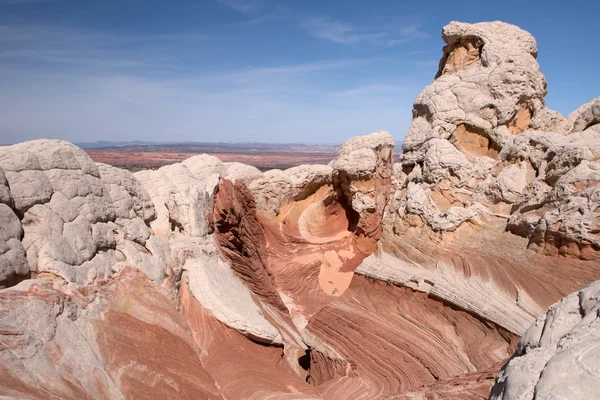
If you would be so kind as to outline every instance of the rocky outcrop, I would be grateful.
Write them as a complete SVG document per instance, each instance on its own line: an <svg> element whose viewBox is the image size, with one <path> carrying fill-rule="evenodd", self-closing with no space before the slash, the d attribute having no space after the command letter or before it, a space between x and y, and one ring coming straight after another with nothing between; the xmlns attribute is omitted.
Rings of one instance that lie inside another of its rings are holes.
<svg viewBox="0 0 600 400"><path fill-rule="evenodd" d="M157 217L150 225L156 235L168 235L173 229L190 236L204 236L209 233L204 212L210 208L210 196L218 182L218 178L226 172L226 168L218 158L207 155L202 155L189 158L182 162L162 167L157 170L139 171L134 174L149 194L155 204Z"/></svg>
<svg viewBox="0 0 600 400"><path fill-rule="evenodd" d="M230 399L320 399L320 393L312 386L307 384L304 377L291 367L280 347L265 346L246 339L219 322L213 315L200 305L190 294L185 278L181 290L183 311L196 343L203 351L200 357L204 365L210 372L224 397ZM298 359L294 360L298 366Z"/></svg>
<svg viewBox="0 0 600 400"><path fill-rule="evenodd" d="M520 344L500 373L490 396L503 399L543 397L552 393L568 398L594 397L597 392L595 362L598 283L565 298L540 317L552 303L600 278L600 160L599 99L587 103L565 118L545 107L546 82L536 61L537 45L531 34L503 22L471 24L452 22L441 32L446 44L435 80L416 98L411 125L398 163L394 164L394 139L384 131L349 139L329 165L314 165L262 172L253 167L202 154L155 170L132 173L104 164L95 164L82 149L64 141L40 140L0 148L0 397L46 399L104 398L385 399L486 399L496 372Z"/></svg>
<svg viewBox="0 0 600 400"><path fill-rule="evenodd" d="M600 392L600 385L598 381L598 359L600 352L600 282L596 282L586 288L570 295L551 306L546 314L540 316L521 338L516 351L500 372L490 395L490 399L519 399L550 398L573 399L596 398Z"/></svg>
<svg viewBox="0 0 600 400"><path fill-rule="evenodd" d="M157 291L155 285L137 270L125 269L110 279L105 286L83 286L73 290L61 279L28 280L15 287L0 291L0 395L7 398L48 399L117 399L136 398L159 399L169 398L192 399L222 399L214 382L204 368L198 356L200 352L188 331L184 319L174 308L169 300Z"/></svg>
<svg viewBox="0 0 600 400"><path fill-rule="evenodd" d="M19 219L11 208L6 204L0 203L0 225L2 228L0 231L0 288L12 286L21 280L30 277L30 268L26 258L26 253L21 241L23 234L23 230Z"/></svg>
<svg viewBox="0 0 600 400"><path fill-rule="evenodd" d="M581 132L590 129L596 131L598 131L600 123L600 98L596 98L580 107L568 116L568 120L570 128L568 132Z"/></svg>
<svg viewBox="0 0 600 400"><path fill-rule="evenodd" d="M557 113L546 109L543 99L547 91L545 80L535 59L537 52L536 42L528 33L514 26L499 22L471 24L453 22L443 29L443 38L447 43L436 80L421 93L415 102L411 127L404 143L401 172L398 177L406 189L405 212L420 216L428 226L436 230L452 231L467 221L478 223L487 214L509 214L511 205L524 195L529 185L542 174L540 162L548 158L544 151L528 152L529 140L550 142L564 136L568 121ZM541 133L553 131L559 134Z"/></svg>
<svg viewBox="0 0 600 400"><path fill-rule="evenodd" d="M582 132L572 133L566 136L552 135L540 138L530 136L523 139L527 142L520 142L518 148L514 145L507 150L511 158L522 155L529 150L530 163L542 172L525 188L525 194L512 206L516 209L509 218L508 228L515 233L529 238L529 247L537 251L551 255L558 254L582 259L597 260L599 256L600 242L600 219L598 198L600 183L600 136L596 131L588 130Z"/></svg>
<svg viewBox="0 0 600 400"><path fill-rule="evenodd" d="M342 192L348 205L352 208L353 218L357 218L355 230L362 247L370 253L369 249L379 239L382 227L381 223L392 187L393 152L394 144L393 138L386 132L377 132L367 136L361 136L348 140L341 148L338 155L331 163L335 187Z"/></svg>
<svg viewBox="0 0 600 400"><path fill-rule="evenodd" d="M223 259L227 260L236 273L252 291L265 302L280 310L285 311L286 309L275 288L274 280L267 267L265 258L267 254L265 236L257 217L256 203L253 196L242 182L238 181L234 184L225 178L220 183L215 193L212 220L215 227L215 238Z"/></svg>
<svg viewBox="0 0 600 400"><path fill-rule="evenodd" d="M1 231L7 239L2 259L11 260L14 276L23 276L30 272L34 274L51 274L77 284L87 284L108 279L128 261L145 269L143 260L137 262L127 258L126 253L134 257L145 249L143 245L149 234L145 229L145 223L153 218L153 207L146 194L144 203L132 204L126 197L144 198L137 181L129 180L130 186L123 180L111 175L109 171L119 171L111 167L101 166L112 192L104 181L99 169L84 151L70 143L54 140L37 140L8 147L0 148L0 167L4 172L10 192L9 200L2 205L2 214L8 228ZM26 253L27 265L22 265L21 248L14 240L22 238L21 243ZM117 196L117 212L110 194ZM116 173L127 176L125 171ZM119 190L114 185L122 185ZM126 248L133 246L131 252Z"/></svg>
<svg viewBox="0 0 600 400"><path fill-rule="evenodd" d="M314 192L320 187L332 183L332 168L328 166L318 165L302 165L304 166L293 167L284 171L280 170L270 170L264 173L262 177L251 182L248 186L256 199L257 203L257 207L261 210L272 211L279 214L280 208L291 200L295 201L304 199Z"/></svg>
<svg viewBox="0 0 600 400"><path fill-rule="evenodd" d="M514 26L499 22L471 24L453 22L444 28L443 37L447 44L436 79L416 99L413 111L413 121L404 144L401 162L394 166L395 193L391 199L378 252L367 259L356 272L408 286L451 302L498 324L521 335L537 316L553 302L595 279L599 272L598 218L600 181L597 174L600 137L593 128L596 101L585 105L567 119L545 107L546 84L536 61L537 49L535 41L529 34ZM557 265L555 256L562 257Z"/></svg>
<svg viewBox="0 0 600 400"><path fill-rule="evenodd" d="M108 186L109 195L114 209L116 218L115 222L124 232L126 238L142 245L152 236L152 232L148 225L156 218L156 214L154 204L146 191L135 177L128 171L103 164L98 163L97 165L101 180Z"/></svg>

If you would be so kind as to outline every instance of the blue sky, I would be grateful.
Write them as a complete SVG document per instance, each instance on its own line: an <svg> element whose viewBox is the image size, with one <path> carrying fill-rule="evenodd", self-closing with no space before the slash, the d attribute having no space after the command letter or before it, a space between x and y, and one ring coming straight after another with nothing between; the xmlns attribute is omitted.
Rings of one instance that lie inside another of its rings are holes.
<svg viewBox="0 0 600 400"><path fill-rule="evenodd" d="M430 1L370 0L321 1L225 0L173 1L133 0L0 0L0 143L10 143L42 137L59 138L77 142L104 140L193 141L238 141L313 143L340 143L353 136L379 130L389 130L400 144L410 124L412 103L418 94L435 76L442 46L441 27L452 20L471 22L501 20L518 25L534 34L538 42L540 64L549 84L548 106L566 114L600 94L599 2L573 0L566 3L543 1Z"/></svg>

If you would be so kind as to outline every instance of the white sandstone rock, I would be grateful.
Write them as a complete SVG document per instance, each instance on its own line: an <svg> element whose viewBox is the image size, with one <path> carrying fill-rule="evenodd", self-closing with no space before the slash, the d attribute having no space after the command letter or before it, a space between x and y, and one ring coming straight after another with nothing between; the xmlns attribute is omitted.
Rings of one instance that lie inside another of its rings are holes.
<svg viewBox="0 0 600 400"><path fill-rule="evenodd" d="M499 373L489 398L493 400L561 399L568 400L589 399L596 398L600 390L600 361L600 282L596 282L582 290L569 295L550 307L547 313L538 318L522 337L516 352Z"/></svg>

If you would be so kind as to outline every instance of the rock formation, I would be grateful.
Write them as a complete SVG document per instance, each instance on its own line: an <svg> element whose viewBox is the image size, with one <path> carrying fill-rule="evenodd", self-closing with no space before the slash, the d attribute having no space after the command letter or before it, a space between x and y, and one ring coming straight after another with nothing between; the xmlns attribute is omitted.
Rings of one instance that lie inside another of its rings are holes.
<svg viewBox="0 0 600 400"><path fill-rule="evenodd" d="M545 108L546 83L535 60L537 53L535 39L518 28L501 22L470 24L452 22L443 29L446 45L436 80L420 94L415 103L412 123L404 144L401 162L394 170L396 189L386 221L380 247L382 251L366 260L356 272L394 282L440 297L496 323L517 334L522 334L536 317L553 302L597 278L600 253L598 186L600 139L594 127L596 102L588 103L567 119ZM560 265L547 256L561 256Z"/></svg>
<svg viewBox="0 0 600 400"><path fill-rule="evenodd" d="M398 163L394 164L392 137L384 131L347 140L332 163L261 172L255 168L202 154L155 170L132 172L93 162L84 151L67 142L43 139L0 148L0 397L20 399L224 398L233 399L480 399L487 398L496 372L503 367L490 396L501 400L556 393L566 398L591 398L598 392L595 353L597 347L598 283L565 298L543 316L547 306L600 278L600 98L587 103L565 118L545 106L546 83L536 61L537 45L531 34L503 22L470 24L451 22L441 33L446 44L435 80L415 100L413 120Z"/></svg>
<svg viewBox="0 0 600 400"><path fill-rule="evenodd" d="M491 392L490 399L496 400L547 398L586 399L597 398L600 391L598 360L600 356L600 281L564 298L550 307L547 313L537 318L533 325L528 329L521 339L515 353L502 369Z"/></svg>

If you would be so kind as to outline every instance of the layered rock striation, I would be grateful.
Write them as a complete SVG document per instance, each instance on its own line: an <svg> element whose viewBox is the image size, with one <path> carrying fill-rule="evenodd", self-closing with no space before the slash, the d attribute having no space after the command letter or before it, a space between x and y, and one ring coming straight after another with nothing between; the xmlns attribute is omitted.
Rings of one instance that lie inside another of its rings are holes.
<svg viewBox="0 0 600 400"><path fill-rule="evenodd" d="M507 399L554 393L569 398L594 397L596 370L597 284L567 297L544 314L547 306L600 278L600 104L597 98L565 118L545 106L546 83L537 63L537 43L528 32L501 22L471 24L452 22L441 33L446 44L435 80L416 98L411 125L398 163L394 163L394 140L386 131L347 140L332 163L261 172L256 168L203 155L154 170L133 173L92 161L82 149L61 140L38 140L0 148L0 397L20 399L222 398L229 399L486 399L498 370L502 367L490 398Z"/></svg>

